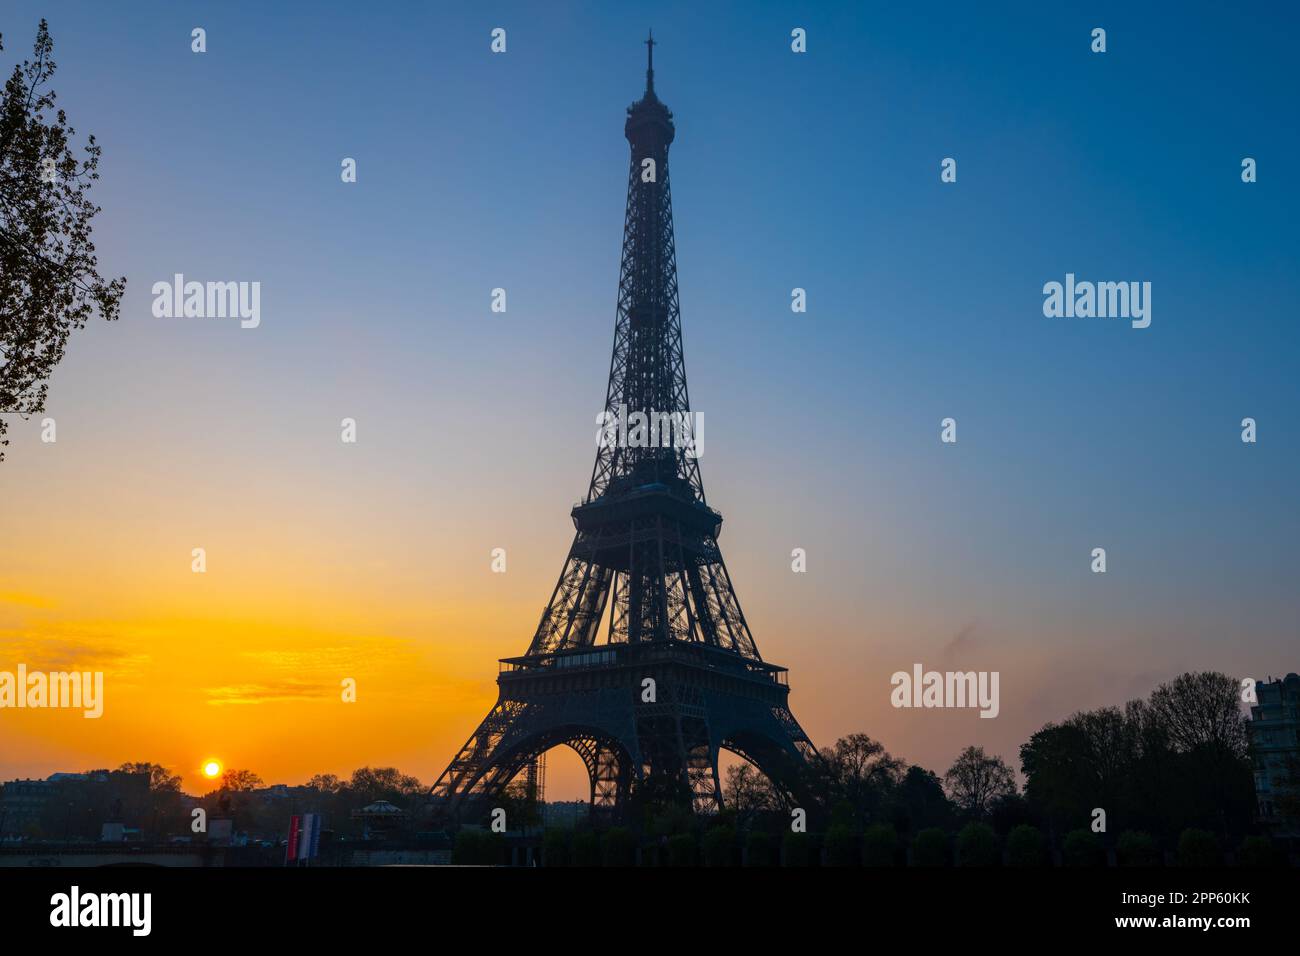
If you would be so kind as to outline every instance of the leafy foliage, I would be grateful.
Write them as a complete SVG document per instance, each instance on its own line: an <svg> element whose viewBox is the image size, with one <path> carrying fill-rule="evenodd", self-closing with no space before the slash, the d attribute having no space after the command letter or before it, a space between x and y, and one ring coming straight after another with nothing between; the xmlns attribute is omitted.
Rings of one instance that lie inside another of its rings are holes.
<svg viewBox="0 0 1300 956"><path fill-rule="evenodd" d="M690 833L679 833L668 838L667 845L668 866L687 867L695 866L697 862L697 845L695 836Z"/></svg>
<svg viewBox="0 0 1300 956"><path fill-rule="evenodd" d="M703 856L705 866L714 867L724 867L733 865L735 861L736 849L736 833L730 826L715 826L706 831L703 838Z"/></svg>
<svg viewBox="0 0 1300 956"><path fill-rule="evenodd" d="M811 836L806 833L798 833L787 830L783 838L782 851L782 865L788 867L804 867L811 866L813 861L813 844Z"/></svg>
<svg viewBox="0 0 1300 956"><path fill-rule="evenodd" d="M1077 828L1067 833L1062 846L1063 859L1066 866L1075 867L1089 867L1102 865L1102 848L1096 834L1087 828Z"/></svg>
<svg viewBox="0 0 1300 956"><path fill-rule="evenodd" d="M839 867L847 867L857 865L859 857L856 835L851 827L843 823L838 823L831 826L826 832L823 846L826 866Z"/></svg>
<svg viewBox="0 0 1300 956"><path fill-rule="evenodd" d="M912 842L912 865L919 867L940 867L947 866L949 861L948 836L944 831L938 828L926 828L918 833Z"/></svg>
<svg viewBox="0 0 1300 956"><path fill-rule="evenodd" d="M162 765L146 762L128 762L121 765L117 771L124 773L148 773L150 777L149 789L156 792L163 791L180 793L181 778L179 774L174 774Z"/></svg>
<svg viewBox="0 0 1300 956"><path fill-rule="evenodd" d="M79 160L72 150L75 134L49 85L56 69L47 22L41 19L33 49L33 58L16 65L0 96L0 411L30 414L44 410L50 374L61 359L72 331L82 328L94 311L109 321L117 319L126 278L106 280L99 275L90 222L101 211L86 195L97 178L101 148L90 135ZM3 461L7 421L0 414L0 457Z"/></svg>
<svg viewBox="0 0 1300 956"><path fill-rule="evenodd" d="M962 751L944 776L944 784L953 803L970 818L980 821L989 811L996 800L1016 793L1014 774L1010 767L998 756L986 754L982 747L969 746Z"/></svg>
<svg viewBox="0 0 1300 956"><path fill-rule="evenodd" d="M970 822L958 833L955 843L957 865L963 867L988 867L997 865L999 854L997 836L990 825L979 822Z"/></svg>
<svg viewBox="0 0 1300 956"><path fill-rule="evenodd" d="M594 832L587 830L575 833L572 840L571 847L570 862L572 866L583 867L594 867L599 865L600 861L599 839Z"/></svg>
<svg viewBox="0 0 1300 956"><path fill-rule="evenodd" d="M1011 867L1043 867L1048 861L1045 841L1042 833L1037 827L1027 824L1020 824L1011 830L1006 839L1007 861Z"/></svg>
<svg viewBox="0 0 1300 956"><path fill-rule="evenodd" d="M625 828L615 827L606 831L601 837L600 844L603 865L607 867L627 867L635 865L636 841L632 834Z"/></svg>
<svg viewBox="0 0 1300 956"><path fill-rule="evenodd" d="M873 867L895 866L898 848L898 836L893 826L886 823L872 825L864 831L862 839L862 861L864 866Z"/></svg>
<svg viewBox="0 0 1300 956"><path fill-rule="evenodd" d="M765 832L756 830L751 832L747 835L745 843L744 864L748 866L772 866L776 862L773 844L770 836Z"/></svg>
<svg viewBox="0 0 1300 956"><path fill-rule="evenodd" d="M241 769L227 769L222 774L220 780L220 790L240 793L249 792L261 788L264 784L262 778L252 771Z"/></svg>
<svg viewBox="0 0 1300 956"><path fill-rule="evenodd" d="M1155 841L1151 834L1144 831L1126 831L1121 834L1117 843L1117 853L1118 861L1121 866L1138 867L1148 867L1160 865L1160 854Z"/></svg>
<svg viewBox="0 0 1300 956"><path fill-rule="evenodd" d="M1249 827L1255 808L1251 767L1247 756L1245 720L1240 711L1237 681L1221 673L1183 674L1152 693L1149 701L1134 700L1121 709L1114 707L1075 714L1061 723L1045 725L1020 748L1029 805L1062 830L1090 818L1093 807L1106 808L1110 820L1127 828L1146 830L1172 843L1182 829L1193 826L1243 832Z"/></svg>

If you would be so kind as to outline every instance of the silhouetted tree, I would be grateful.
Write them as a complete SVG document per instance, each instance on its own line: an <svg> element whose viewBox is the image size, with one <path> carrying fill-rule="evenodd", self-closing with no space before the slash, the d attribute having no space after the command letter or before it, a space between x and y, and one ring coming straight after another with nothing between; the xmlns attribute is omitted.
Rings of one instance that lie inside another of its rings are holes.
<svg viewBox="0 0 1300 956"><path fill-rule="evenodd" d="M967 815L975 819L983 818L995 800L1015 792L1015 781L1013 772L1000 757L986 754L982 747L969 746L960 753L945 775L944 783L951 800Z"/></svg>
<svg viewBox="0 0 1300 956"><path fill-rule="evenodd" d="M1042 833L1037 827L1027 824L1020 824L1011 829L1006 839L1007 859L1009 865L1015 867L1038 867L1047 864L1047 847Z"/></svg>
<svg viewBox="0 0 1300 956"><path fill-rule="evenodd" d="M589 830L575 833L571 842L569 859L571 866L582 867L594 867L600 864L599 840L596 834Z"/></svg>
<svg viewBox="0 0 1300 956"><path fill-rule="evenodd" d="M562 829L552 828L546 830L543 835L542 858L543 865L549 867L567 866L569 859L569 848L571 833Z"/></svg>
<svg viewBox="0 0 1300 956"><path fill-rule="evenodd" d="M804 867L811 866L813 855L813 843L811 835L805 832L795 832L787 829L783 834L781 861L782 865L788 867Z"/></svg>
<svg viewBox="0 0 1300 956"><path fill-rule="evenodd" d="M36 413L44 409L50 373L62 358L69 337L96 311L110 322L118 316L125 278L106 280L99 275L90 222L100 209L88 199L88 190L96 179L101 148L90 135L79 161L71 150L75 133L48 84L54 75L53 44L44 18L39 23L32 59L16 65L0 96L0 412ZM0 414L0 462L5 456L7 420Z"/></svg>
<svg viewBox="0 0 1300 956"><path fill-rule="evenodd" d="M893 826L885 822L867 827L862 836L862 862L865 867L886 867L895 865L898 848L898 836Z"/></svg>
<svg viewBox="0 0 1300 956"><path fill-rule="evenodd" d="M1084 728L1077 723L1068 721L1063 724L1049 724L1035 733L1020 748L1021 766L1026 779L1025 793L1028 800L1044 814L1052 832L1067 830L1074 824L1086 819L1089 809L1097 805L1098 777L1088 761L1091 747Z"/></svg>
<svg viewBox="0 0 1300 956"><path fill-rule="evenodd" d="M775 812L782 808L783 802L768 778L748 762L728 767L724 779L723 789L724 805L735 811L738 824L744 829L760 814Z"/></svg>
<svg viewBox="0 0 1300 956"><path fill-rule="evenodd" d="M689 786L680 775L668 773L652 773L633 783L630 796L631 819L638 821L646 831L660 835L677 834L689 829L693 825L692 812L693 796Z"/></svg>
<svg viewBox="0 0 1300 956"><path fill-rule="evenodd" d="M324 793L334 794L339 792L346 784L334 774L318 774L311 777L306 786Z"/></svg>
<svg viewBox="0 0 1300 956"><path fill-rule="evenodd" d="M1150 697L1150 707L1169 735L1176 749L1183 752L1193 752L1199 749L1220 750L1239 759L1247 757L1247 738L1246 721L1240 707L1239 684L1234 678L1214 671L1182 674L1172 682L1161 685Z"/></svg>
<svg viewBox="0 0 1300 956"><path fill-rule="evenodd" d="M109 778L113 780L119 779L121 775L146 776L148 780L147 790L142 793L135 788L124 788L126 799L116 798L109 815L115 820L135 822L150 838L158 838L170 829L184 826L188 818L184 811L180 776L172 773L162 765L148 762L129 762L123 764Z"/></svg>
<svg viewBox="0 0 1300 956"><path fill-rule="evenodd" d="M736 832L731 826L715 826L705 832L702 843L704 865L708 867L726 867L734 865L736 850Z"/></svg>
<svg viewBox="0 0 1300 956"><path fill-rule="evenodd" d="M958 834L955 842L956 860L957 865L963 867L988 867L997 865L999 852L997 836L989 825L981 822L972 822L965 825Z"/></svg>
<svg viewBox="0 0 1300 956"><path fill-rule="evenodd" d="M894 788L902 781L907 764L889 754L882 745L865 734L852 734L839 740L830 748L823 748L810 770L811 780L823 807L832 808L843 802L851 806L856 825L860 827L877 819Z"/></svg>
<svg viewBox="0 0 1300 956"><path fill-rule="evenodd" d="M952 824L953 808L937 775L931 771L913 764L907 770L887 801L886 816L901 833L914 833L933 826L944 830Z"/></svg>
<svg viewBox="0 0 1300 956"><path fill-rule="evenodd" d="M608 867L628 867L635 865L636 840L627 828L615 827L606 831L600 838L602 865Z"/></svg>
<svg viewBox="0 0 1300 956"><path fill-rule="evenodd" d="M117 771L127 773L147 773L150 777L149 789L153 791L164 791L179 792L181 788L181 775L171 773L168 769L161 765L147 762L127 762L120 765Z"/></svg>
<svg viewBox="0 0 1300 956"><path fill-rule="evenodd" d="M1097 836L1091 829L1082 827L1068 831L1062 843L1062 857L1066 866L1075 867L1099 866L1102 862L1102 846Z"/></svg>
<svg viewBox="0 0 1300 956"><path fill-rule="evenodd" d="M1131 701L1124 707L1076 713L1060 724L1048 724L1021 747L1021 766L1026 779L1025 793L1032 810L1043 815L1053 835L1090 822L1093 808L1105 808L1112 826L1150 830L1171 843L1186 826L1212 827L1226 832L1244 832L1253 815L1253 786L1245 746L1245 723L1239 709L1237 681L1221 673L1185 674L1154 691L1149 702Z"/></svg>
<svg viewBox="0 0 1300 956"><path fill-rule="evenodd" d="M542 822L542 809L535 788L530 788L524 780L515 780L504 788L495 802L496 806L505 810L507 826L511 830L539 826Z"/></svg>
<svg viewBox="0 0 1300 956"><path fill-rule="evenodd" d="M1155 842L1151 835L1144 831L1129 831L1122 832L1117 842L1117 856L1120 866L1143 867L1157 866L1160 862L1160 855Z"/></svg>
<svg viewBox="0 0 1300 956"><path fill-rule="evenodd" d="M838 867L847 867L857 865L860 855L856 834L850 826L844 823L835 823L827 829L824 840L824 861L827 866Z"/></svg>
<svg viewBox="0 0 1300 956"><path fill-rule="evenodd" d="M776 862L772 838L768 833L760 830L753 830L746 836L744 858L744 866L772 866Z"/></svg>
<svg viewBox="0 0 1300 956"><path fill-rule="evenodd" d="M1023 794L1012 792L995 799L989 807L988 821L998 835L1004 835L1021 825L1037 826L1041 819Z"/></svg>
<svg viewBox="0 0 1300 956"><path fill-rule="evenodd" d="M252 771L240 769L227 769L222 774L220 781L220 790L238 793L249 792L260 788L264 785L262 778Z"/></svg>
<svg viewBox="0 0 1300 956"><path fill-rule="evenodd" d="M919 867L942 867L948 865L948 835L940 828L926 828L917 833L912 842L912 865Z"/></svg>
<svg viewBox="0 0 1300 956"><path fill-rule="evenodd" d="M354 796L363 805L382 799L393 801L409 796L423 793L425 788L418 778L403 774L395 767L370 768L364 767L354 770L348 785Z"/></svg>
<svg viewBox="0 0 1300 956"><path fill-rule="evenodd" d="M678 833L668 838L667 845L668 866L677 867L692 867L696 865L698 851L696 837L691 833Z"/></svg>

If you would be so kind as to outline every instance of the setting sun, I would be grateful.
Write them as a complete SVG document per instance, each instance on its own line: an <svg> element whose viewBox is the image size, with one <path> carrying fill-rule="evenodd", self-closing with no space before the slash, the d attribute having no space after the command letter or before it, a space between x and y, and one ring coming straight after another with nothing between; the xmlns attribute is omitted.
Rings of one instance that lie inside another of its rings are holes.
<svg viewBox="0 0 1300 956"><path fill-rule="evenodd" d="M222 766L220 762L216 760L208 760L203 763L202 768L202 772L204 776L210 779L214 779L218 777L222 770Z"/></svg>

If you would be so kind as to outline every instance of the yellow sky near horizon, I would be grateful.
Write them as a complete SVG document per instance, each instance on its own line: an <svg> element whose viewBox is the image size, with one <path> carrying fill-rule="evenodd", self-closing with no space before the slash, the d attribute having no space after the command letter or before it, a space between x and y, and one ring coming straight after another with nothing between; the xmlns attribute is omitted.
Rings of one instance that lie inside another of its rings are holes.
<svg viewBox="0 0 1300 956"><path fill-rule="evenodd" d="M529 632L498 626L503 619L483 605L440 606L436 620L420 621L420 612L339 597L336 627L294 621L300 610L291 596L276 597L278 574L241 600L236 592L250 581L223 581L193 574L190 614L183 613L175 592L149 603L147 587L137 595L114 593L101 582L0 594L0 669L93 669L105 672L104 717L88 721L77 711L13 710L3 713L5 776L38 776L138 761L156 761L181 774L187 792L205 792L199 764L213 756L229 768L251 769L269 783L301 783L317 772L345 776L358 766L396 766L429 784L495 701L496 658L523 653ZM792 706L821 746L833 742L818 732L835 713L843 733L865 730L905 757L918 758L897 744L906 728L974 742L999 721L979 721L973 713L890 711L884 685L877 695L862 687L860 674L881 668L851 655L825 672L795 667ZM552 754L548 759L548 798L585 799L588 783L574 755ZM1018 708L1015 677L1004 677L1004 708ZM535 620L533 602L510 608L506 620ZM357 680L357 703L343 703L340 682L348 676ZM1047 665L1030 660L1019 664L1041 681Z"/></svg>
<svg viewBox="0 0 1300 956"><path fill-rule="evenodd" d="M203 618L150 614L119 621L100 616L60 615L58 603L45 598L36 609L29 594L6 597L0 605L0 648L8 670L21 661L30 670L103 670L105 678L103 717L86 720L79 711L21 710L5 712L5 762L34 776L144 760L162 763L182 775L186 789L202 790L199 763L209 757L259 773L267 782L301 782L315 773L346 773L358 766L393 764L426 780L436 754L446 751L455 736L465 737L464 715L489 708L495 697L494 670L450 644L435 647L426 641L374 631L360 633L269 623L231 614ZM357 702L342 701L342 680L356 680Z"/></svg>
<svg viewBox="0 0 1300 956"><path fill-rule="evenodd" d="M199 764L209 756L258 773L268 782L302 782L317 772L345 775L360 765L395 765L431 784L435 765L468 736L475 712L485 713L495 698L494 636L502 654L522 651L520 635L492 634L499 620L475 610L482 598L429 600L431 567L415 562L372 528L370 536L350 532L347 517L321 523L322 493L293 496L285 490L260 495L254 507L239 496L165 495L146 479L133 487L108 489L98 495L47 490L65 508L8 513L3 526L9 546L0 553L0 668L103 670L106 708L100 719L84 719L79 712L15 710L2 713L5 774L38 776L137 761L160 762L182 775L186 788L202 790ZM206 549L207 571L192 571L193 547ZM343 679L356 680L357 702L342 701ZM483 579L485 592L501 582Z"/></svg>

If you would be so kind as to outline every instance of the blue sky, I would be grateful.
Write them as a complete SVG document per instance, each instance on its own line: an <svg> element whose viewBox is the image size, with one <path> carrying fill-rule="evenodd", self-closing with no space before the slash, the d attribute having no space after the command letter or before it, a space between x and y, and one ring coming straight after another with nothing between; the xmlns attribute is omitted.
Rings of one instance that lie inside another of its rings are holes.
<svg viewBox="0 0 1300 956"><path fill-rule="evenodd" d="M480 659L488 681L494 656L523 652L569 543L568 506L585 492L612 333L627 161L622 116L643 87L645 29L656 31L656 90L677 116L671 162L686 359L692 399L707 421L704 487L728 520L721 543L762 653L793 668L794 704L818 744L863 728L911 758L942 765L966 743L983 742L1008 756L1043 720L1137 695L1191 667L1257 676L1297 669L1297 267L1295 10L1237 13L1201 4L962 5L953 10L823 3L509 4L10 4L0 14L6 71L47 15L56 44L60 105L104 146L96 238L104 271L129 277L121 323L88 327L52 380L51 411L83 456L35 466L36 424L17 427L1 480L11 494L59 510L56 488L136 486L185 501L230 492L321 495L321 515L356 508L338 535L338 553L388 554L391 534L411 530L410 553L473 554L518 538L519 571ZM999 721L904 716L887 710L888 673L917 661L1004 670ZM195 279L261 281L263 325L153 319L149 286L178 272ZM1070 271L1081 279L1151 281L1153 324L1043 317L1041 287ZM469 573L434 561L429 599L474 592ZM337 420L347 414L362 422L364 455L336 464ZM789 550L808 549L809 575L790 575ZM939 444L939 419L957 418L959 443ZM1108 548L1107 576L1087 572L1095 546ZM489 312L489 291L507 288L508 314ZM490 30L507 29L508 53L489 54ZM357 159L358 183L339 182L341 158ZM1259 421L1259 443L1239 441L1244 416ZM190 52L192 27L207 29L208 53ZM249 503L246 533L258 535L266 515ZM958 160L958 182L940 183L942 158ZM1090 30L1107 29L1107 53L1090 53ZM1258 160L1259 182L1240 182L1244 156ZM807 29L808 53L790 52L792 28ZM789 310L794 286L807 289L808 313Z"/></svg>

